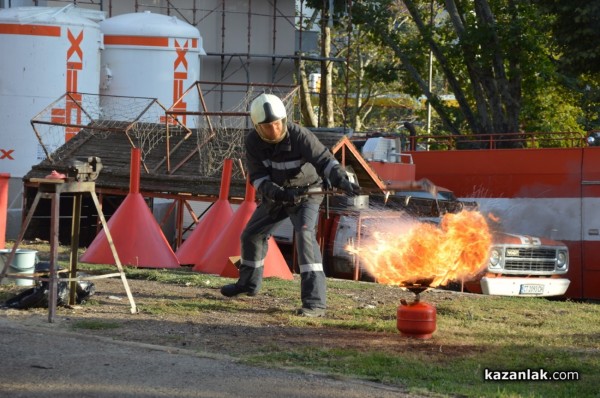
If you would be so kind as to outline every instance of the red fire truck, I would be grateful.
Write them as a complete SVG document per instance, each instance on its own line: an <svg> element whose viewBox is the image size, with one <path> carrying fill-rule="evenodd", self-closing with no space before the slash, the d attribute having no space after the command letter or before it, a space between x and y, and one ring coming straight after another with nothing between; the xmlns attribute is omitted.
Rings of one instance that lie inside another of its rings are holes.
<svg viewBox="0 0 600 398"><path fill-rule="evenodd" d="M569 250L569 269L565 276L571 281L565 296L576 299L600 299L600 133L592 132L587 138L579 134L543 135L537 134L518 134L504 136L494 141L493 137L473 138L468 147L452 137L414 137L408 150L401 153L416 165L414 179L427 178L437 184L449 188L460 198L477 201L482 212L495 215L505 231L517 231L525 236L546 236L565 243ZM569 147L549 147L558 144Z"/></svg>

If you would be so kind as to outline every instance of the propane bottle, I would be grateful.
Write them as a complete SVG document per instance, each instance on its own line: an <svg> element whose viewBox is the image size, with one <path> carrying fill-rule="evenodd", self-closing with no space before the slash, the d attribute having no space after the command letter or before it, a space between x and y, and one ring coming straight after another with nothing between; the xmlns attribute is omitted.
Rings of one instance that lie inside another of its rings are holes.
<svg viewBox="0 0 600 398"><path fill-rule="evenodd" d="M420 301L418 293L414 302L408 303L406 300L402 299L397 311L397 329L401 332L402 336L423 339L427 339L431 338L433 333L436 329L436 310L435 306Z"/></svg>

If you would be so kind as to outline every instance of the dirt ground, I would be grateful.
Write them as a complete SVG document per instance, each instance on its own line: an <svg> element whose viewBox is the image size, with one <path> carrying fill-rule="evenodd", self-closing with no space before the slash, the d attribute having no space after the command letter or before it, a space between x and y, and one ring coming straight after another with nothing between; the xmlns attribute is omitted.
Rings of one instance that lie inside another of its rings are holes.
<svg viewBox="0 0 600 398"><path fill-rule="evenodd" d="M279 294L266 279L259 295L255 297L241 296L235 299L223 297L219 290L223 283L232 283L233 279L220 278L207 281L204 287L127 278L137 310L134 315L121 279L117 277L92 280L96 291L90 298L95 304L58 308L51 324L47 308L21 310L0 308L0 315L22 323L108 337L120 340L183 348L214 354L241 357L270 350L273 346L284 346L288 349L321 348L338 348L395 353L410 351L424 351L440 359L477 349L473 347L444 345L443 351L435 338L428 340L403 338L397 330L390 332L367 331L336 327L335 323L301 318L293 314L300 305L300 276L295 273L291 287L297 291L291 294ZM350 290L328 285L328 297L343 296L344 300L328 300L327 320L353 321L352 308L375 308L392 305L388 321L396 326L396 309L402 298L410 302L416 298L412 292L395 287L366 282L353 282L365 287ZM432 304L455 299L459 295L468 295L474 299L481 296L448 290L432 289L420 294L423 300ZM40 260L46 260L48 252L47 242L19 246L39 250ZM27 288L1 285L0 290L5 295L16 294ZM59 259L68 260L68 248L61 248Z"/></svg>
<svg viewBox="0 0 600 398"><path fill-rule="evenodd" d="M295 275L298 292L297 301L281 298L267 287L256 297L241 296L236 306L228 305L229 298L222 297L217 286L202 287L168 284L145 280L127 280L139 312L131 314L131 307L120 278L99 279L94 281L96 291L92 298L97 304L68 307L59 307L52 323L48 323L48 310L44 308L23 310L11 309L0 309L0 317L6 317L26 324L71 330L83 321L113 324L114 328L78 327L77 332L104 336L122 340L177 347L236 357L257 353L273 346L285 346L290 349L311 347L328 348L342 348L388 352L405 352L409 350L424 350L438 356L452 355L453 348L445 346L443 352L434 340L405 339L398 333L354 330L330 326L323 322L304 319L300 320L292 313L299 303L299 277ZM413 293L393 287L369 283L369 288L345 292L329 286L328 294L350 295L351 301L356 308L372 308L391 303L399 303L402 298L412 302ZM422 294L423 299L432 303L453 299L460 293L433 289ZM352 316L333 305L328 308L328 319L344 319ZM177 311L177 303L192 303L197 300L203 303L198 309L190 312ZM155 313L146 309L168 301L174 310ZM389 314L389 320L395 324L397 315L395 311ZM455 347L464 354L466 347ZM16 287L12 287L14 293L19 291Z"/></svg>

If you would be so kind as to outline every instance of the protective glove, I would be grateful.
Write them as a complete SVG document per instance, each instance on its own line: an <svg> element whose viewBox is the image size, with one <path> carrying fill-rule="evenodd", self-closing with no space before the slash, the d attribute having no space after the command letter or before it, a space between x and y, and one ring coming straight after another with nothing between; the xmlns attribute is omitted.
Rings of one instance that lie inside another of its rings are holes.
<svg viewBox="0 0 600 398"><path fill-rule="evenodd" d="M267 198L273 201L286 205L296 205L302 200L303 196L307 192L307 188L284 188L275 183L271 181L265 181L260 185L259 190L260 193Z"/></svg>
<svg viewBox="0 0 600 398"><path fill-rule="evenodd" d="M347 178L343 178L341 179L340 179L337 185L338 188L344 191L347 195L351 197L356 196L360 194L360 188L357 184L353 183Z"/></svg>
<svg viewBox="0 0 600 398"><path fill-rule="evenodd" d="M280 193L283 189L282 187L275 183L269 180L268 180L259 185L258 192L266 198L273 200L277 200L276 197L280 197L281 193Z"/></svg>
<svg viewBox="0 0 600 398"><path fill-rule="evenodd" d="M279 190L276 191L273 198L275 201L283 203L285 205L292 205L296 204L299 200L296 194L296 190L292 189L285 189L279 186Z"/></svg>
<svg viewBox="0 0 600 398"><path fill-rule="evenodd" d="M329 177L330 182L333 186L342 190L349 196L355 196L360 194L360 187L356 184L352 183L348 178L348 174L341 166L337 165L332 170Z"/></svg>

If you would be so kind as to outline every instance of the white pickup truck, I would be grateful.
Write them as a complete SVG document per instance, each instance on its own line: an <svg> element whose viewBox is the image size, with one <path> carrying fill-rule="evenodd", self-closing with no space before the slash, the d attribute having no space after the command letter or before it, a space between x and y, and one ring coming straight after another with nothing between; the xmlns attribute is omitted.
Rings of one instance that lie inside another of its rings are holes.
<svg viewBox="0 0 600 398"><path fill-rule="evenodd" d="M562 243L549 239L531 236L495 232L493 236L493 243L487 268L480 278L479 282L482 293L493 295L518 296L560 296L565 294L570 282L564 275L568 272L569 264L569 256L567 247ZM473 283L469 283L466 288L475 290Z"/></svg>

